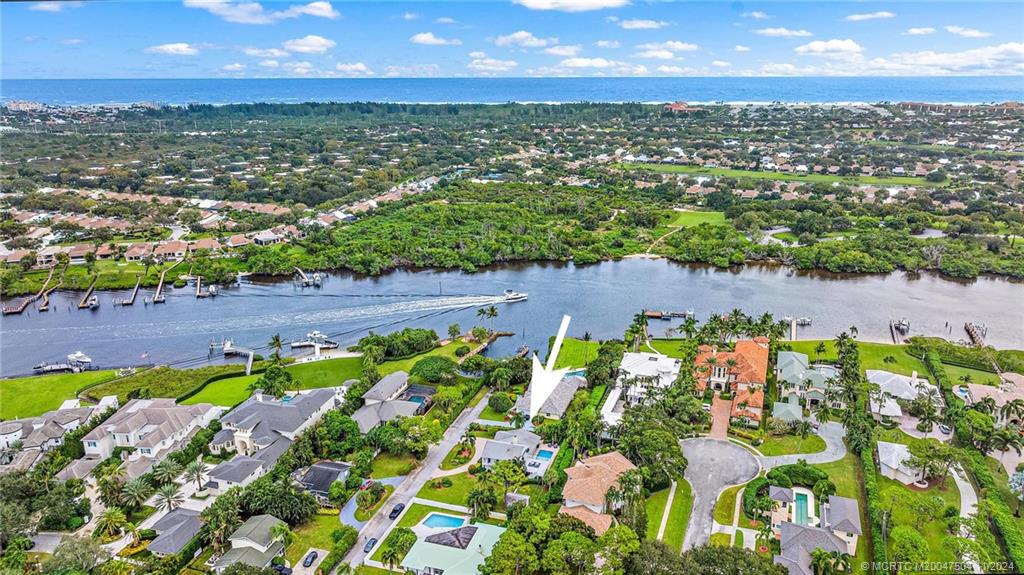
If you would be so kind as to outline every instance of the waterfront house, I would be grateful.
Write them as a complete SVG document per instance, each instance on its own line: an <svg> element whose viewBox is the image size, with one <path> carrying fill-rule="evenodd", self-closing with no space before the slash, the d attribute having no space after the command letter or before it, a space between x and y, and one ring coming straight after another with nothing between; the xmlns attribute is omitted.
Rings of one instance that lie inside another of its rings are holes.
<svg viewBox="0 0 1024 575"><path fill-rule="evenodd" d="M921 474L906 463L911 457L910 451L907 445L881 441L877 443L879 469L882 475L907 485L917 482L921 479Z"/></svg>
<svg viewBox="0 0 1024 575"><path fill-rule="evenodd" d="M567 408L578 390L586 387L586 380L580 376L567 374L563 376L544 403L539 408L537 414L547 418L558 419L563 417ZM532 386L518 399L513 409L518 412L528 415L530 406Z"/></svg>
<svg viewBox="0 0 1024 575"><path fill-rule="evenodd" d="M269 230L262 230L253 235L252 239L255 244L262 246L272 245L283 241L283 237Z"/></svg>
<svg viewBox="0 0 1024 575"><path fill-rule="evenodd" d="M489 470L496 462L504 460L521 460L528 477L542 477L549 466L558 447L544 445L540 436L525 429L511 429L496 432L494 438L486 441L481 453L480 464Z"/></svg>
<svg viewBox="0 0 1024 575"><path fill-rule="evenodd" d="M480 567L500 537L505 532L505 528L481 522L431 534L417 540L401 562L402 571L422 575L478 575Z"/></svg>
<svg viewBox="0 0 1024 575"><path fill-rule="evenodd" d="M768 338L758 337L751 340L740 340L735 343L734 350L723 349L713 346L704 345L700 346L694 363L695 367L696 391L702 394L706 389L733 394L730 416L733 423L749 426L757 426L763 418L764 390L767 380L768 354Z"/></svg>
<svg viewBox="0 0 1024 575"><path fill-rule="evenodd" d="M830 401L828 397L830 389L838 377L838 373L835 367L828 365L811 365L806 354L788 351L780 351L777 358L775 371L778 384L780 401L793 397L803 400L807 408L812 409L825 405L837 409L844 409L844 404L841 400L834 398Z"/></svg>
<svg viewBox="0 0 1024 575"><path fill-rule="evenodd" d="M151 256L153 253L153 248L152 244L146 243L137 243L131 245L125 252L124 257L127 262L140 262L147 257Z"/></svg>
<svg viewBox="0 0 1024 575"><path fill-rule="evenodd" d="M168 453L181 447L202 427L209 425L222 412L221 408L209 404L179 405L172 399L133 399L120 408L117 412L82 438L86 458L102 460L112 456L116 448L125 448L121 458L126 461L125 474L130 478L138 477L149 471L155 463L163 459Z"/></svg>
<svg viewBox="0 0 1024 575"><path fill-rule="evenodd" d="M642 352L638 353L626 352L619 366L618 387L625 387L623 394L627 403L631 405L642 402L647 396L650 389L666 389L674 383L678 376L681 366L680 360L661 354Z"/></svg>
<svg viewBox="0 0 1024 575"><path fill-rule="evenodd" d="M181 240L171 240L158 245L154 250L154 256L162 260L180 260L184 259L188 252L188 244Z"/></svg>
<svg viewBox="0 0 1024 575"><path fill-rule="evenodd" d="M198 511L181 507L171 511L162 517L151 527L157 533L157 537L151 540L146 549L159 557L164 557L178 553L193 539L197 537L203 525Z"/></svg>
<svg viewBox="0 0 1024 575"><path fill-rule="evenodd" d="M277 525L286 525L283 521L271 515L257 515L251 517L236 530L229 538L231 548L220 557L214 565L214 572L221 573L228 567L238 562L259 569L267 568L274 558L283 554L286 546L272 533Z"/></svg>
<svg viewBox="0 0 1024 575"><path fill-rule="evenodd" d="M942 404L940 391L926 379L918 378L915 370L910 377L881 370L869 370L865 371L868 381L872 384L877 386L880 392L880 398L873 398L869 401L871 412L877 417L903 417L903 412L907 405L920 397L928 397L939 409Z"/></svg>
<svg viewBox="0 0 1024 575"><path fill-rule="evenodd" d="M96 248L90 244L78 244L70 247L67 251L70 265L82 265L87 263L87 256L90 254L95 254Z"/></svg>
<svg viewBox="0 0 1024 575"><path fill-rule="evenodd" d="M298 435L321 419L325 413L339 404L338 390L331 388L321 388L295 394L278 400L264 394L259 390L239 406L221 418L222 429L216 433L210 445L211 452L215 454L234 452L234 457L217 465L208 474L209 479L204 487L215 495L222 493L233 487L247 485L270 470L282 454L287 450Z"/></svg>
<svg viewBox="0 0 1024 575"><path fill-rule="evenodd" d="M579 519L593 528L599 536L613 524L613 516L609 513L617 508L609 505L607 495L610 489L619 487L619 479L624 473L636 469L635 465L617 451L613 451L581 460L576 465L565 470L567 477L563 490L564 502L559 512Z"/></svg>
<svg viewBox="0 0 1024 575"><path fill-rule="evenodd" d="M55 265L57 262L57 255L64 251L61 246L51 245L43 248L36 252L36 265L40 267L49 267Z"/></svg>

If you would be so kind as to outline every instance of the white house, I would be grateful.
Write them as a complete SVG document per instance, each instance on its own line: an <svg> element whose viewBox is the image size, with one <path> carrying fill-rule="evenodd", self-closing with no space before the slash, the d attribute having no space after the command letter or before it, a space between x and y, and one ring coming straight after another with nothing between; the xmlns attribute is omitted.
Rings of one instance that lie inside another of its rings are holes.
<svg viewBox="0 0 1024 575"><path fill-rule="evenodd" d="M880 441L877 443L880 472L884 476L908 485L921 480L921 474L906 463L911 457L909 449L906 445Z"/></svg>

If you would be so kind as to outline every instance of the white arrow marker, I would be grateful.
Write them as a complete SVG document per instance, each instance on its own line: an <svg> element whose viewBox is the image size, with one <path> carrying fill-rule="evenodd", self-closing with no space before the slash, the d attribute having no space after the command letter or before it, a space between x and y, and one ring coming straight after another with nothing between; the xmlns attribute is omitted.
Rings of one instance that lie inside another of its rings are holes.
<svg viewBox="0 0 1024 575"><path fill-rule="evenodd" d="M564 315L552 349L549 356L547 366L542 366L535 351L533 356L532 377L529 391L530 397L530 407L529 416L532 420L536 415L558 385L569 368L555 370L554 367L571 319L569 315Z"/></svg>

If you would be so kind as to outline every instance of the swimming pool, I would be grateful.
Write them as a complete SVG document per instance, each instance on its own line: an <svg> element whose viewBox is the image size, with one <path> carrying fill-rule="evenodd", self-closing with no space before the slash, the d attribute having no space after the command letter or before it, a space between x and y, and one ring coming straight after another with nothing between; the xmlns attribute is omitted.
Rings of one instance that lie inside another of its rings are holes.
<svg viewBox="0 0 1024 575"><path fill-rule="evenodd" d="M461 527L465 521L463 518L439 513L432 513L424 519L422 524L428 527L435 528L454 528Z"/></svg>
<svg viewBox="0 0 1024 575"><path fill-rule="evenodd" d="M422 404L426 401L426 397L419 395L409 396L408 401L413 402L418 404Z"/></svg>
<svg viewBox="0 0 1024 575"><path fill-rule="evenodd" d="M543 449L538 451L536 458L544 460L549 460L553 457L554 453L550 450Z"/></svg>
<svg viewBox="0 0 1024 575"><path fill-rule="evenodd" d="M799 525L809 525L808 514L808 494L798 492L795 495L795 522Z"/></svg>
<svg viewBox="0 0 1024 575"><path fill-rule="evenodd" d="M586 369L580 369L576 370L570 371L566 373L566 377L584 377L586 373Z"/></svg>

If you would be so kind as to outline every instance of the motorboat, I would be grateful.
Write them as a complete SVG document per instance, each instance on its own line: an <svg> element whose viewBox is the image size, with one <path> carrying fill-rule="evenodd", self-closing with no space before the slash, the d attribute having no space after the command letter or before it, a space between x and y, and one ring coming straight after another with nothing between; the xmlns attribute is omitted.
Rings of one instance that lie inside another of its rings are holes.
<svg viewBox="0 0 1024 575"><path fill-rule="evenodd" d="M92 362L91 358L85 355L82 351L77 351L67 356L67 360L72 363L83 364L89 364Z"/></svg>
<svg viewBox="0 0 1024 575"><path fill-rule="evenodd" d="M812 322L811 318L807 317L799 317L796 321L797 325L802 326L808 326L812 324Z"/></svg>
<svg viewBox="0 0 1024 575"><path fill-rule="evenodd" d="M504 301L509 303L514 302L525 301L528 297L527 293L512 291L514 290L504 290L503 297Z"/></svg>

